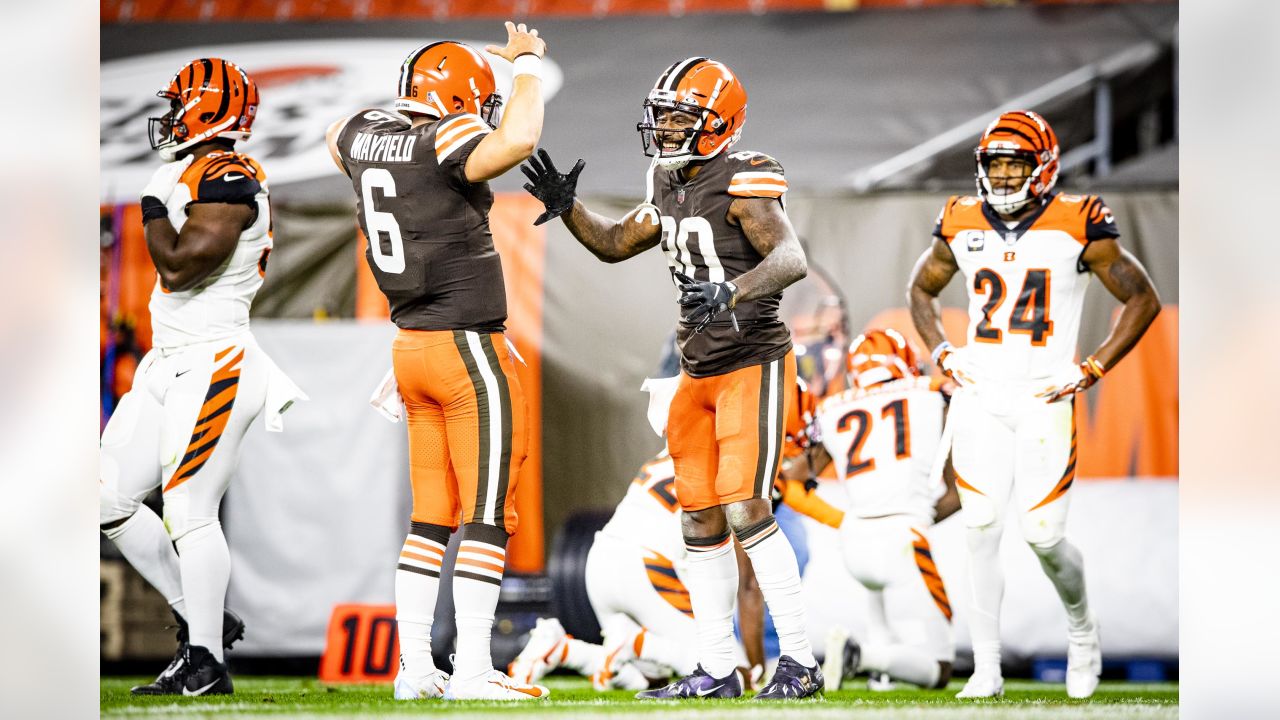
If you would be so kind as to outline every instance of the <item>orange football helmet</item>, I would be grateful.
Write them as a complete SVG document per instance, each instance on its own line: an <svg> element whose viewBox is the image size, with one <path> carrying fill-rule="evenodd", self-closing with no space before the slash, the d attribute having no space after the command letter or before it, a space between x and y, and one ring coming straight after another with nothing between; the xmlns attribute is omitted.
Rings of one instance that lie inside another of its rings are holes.
<svg viewBox="0 0 1280 720"><path fill-rule="evenodd" d="M213 138L244 140L249 138L259 101L256 83L234 63L217 58L201 58L187 63L157 95L170 103L170 111L163 116L149 118L149 133L151 145L165 161L173 161L182 150Z"/></svg>
<svg viewBox="0 0 1280 720"><path fill-rule="evenodd" d="M692 57L673 64L664 71L643 103L644 117L637 126L646 156L656 156L656 163L667 169L679 169L691 161L711 159L738 140L745 121L747 94L741 83L731 70L722 63L703 57ZM660 129L657 123L658 111L671 111L688 113L697 119L691 127L682 130ZM681 133L685 136L676 150L665 150L659 136Z"/></svg>
<svg viewBox="0 0 1280 720"><path fill-rule="evenodd" d="M1016 212L1031 202L1045 197L1057 183L1060 167L1060 154L1057 136L1044 118L1032 111L1011 111L1001 115L987 127L975 152L976 162L976 181L979 194L996 212L1007 214ZM997 157L1011 157L1024 160L1034 169L1018 191L1011 193L995 193L988 176L991 160Z"/></svg>
<svg viewBox="0 0 1280 720"><path fill-rule="evenodd" d="M458 112L475 113L494 128L497 124L496 112L503 102L496 90L496 84L492 68L482 53L463 43L451 41L438 41L420 47L408 55L402 66L394 109L407 116L417 113L439 118Z"/></svg>
<svg viewBox="0 0 1280 720"><path fill-rule="evenodd" d="M879 383L922 375L923 371L915 348L902 334L892 329L873 329L858 337L851 343L847 358L847 369L852 385L865 389Z"/></svg>
<svg viewBox="0 0 1280 720"><path fill-rule="evenodd" d="M812 444L810 433L816 414L817 400L809 390L804 380L797 377L784 427L784 442L783 457L790 458L795 456Z"/></svg>

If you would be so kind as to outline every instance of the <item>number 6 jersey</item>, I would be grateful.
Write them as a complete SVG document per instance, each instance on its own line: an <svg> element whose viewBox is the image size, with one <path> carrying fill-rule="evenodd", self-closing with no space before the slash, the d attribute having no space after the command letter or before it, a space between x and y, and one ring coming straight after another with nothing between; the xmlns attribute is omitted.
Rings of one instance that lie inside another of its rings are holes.
<svg viewBox="0 0 1280 720"><path fill-rule="evenodd" d="M465 329L481 332L502 332L506 318L506 301L501 261L493 245L487 216L494 198L486 182L469 183L464 172L467 159L491 128L478 115L459 113L413 127L406 118L384 110L365 110L351 117L337 139L340 159L356 190L358 221L368 240L366 259L381 290L389 299L392 321L401 328L419 330Z"/></svg>
<svg viewBox="0 0 1280 720"><path fill-rule="evenodd" d="M1083 303L1091 275L1080 259L1088 242L1120 236L1110 211L1099 196L1056 194L1029 216L1011 228L976 196L951 196L939 217L933 234L948 244L965 279L969 302L968 356L984 378L1015 382L1048 378L1074 364Z"/></svg>

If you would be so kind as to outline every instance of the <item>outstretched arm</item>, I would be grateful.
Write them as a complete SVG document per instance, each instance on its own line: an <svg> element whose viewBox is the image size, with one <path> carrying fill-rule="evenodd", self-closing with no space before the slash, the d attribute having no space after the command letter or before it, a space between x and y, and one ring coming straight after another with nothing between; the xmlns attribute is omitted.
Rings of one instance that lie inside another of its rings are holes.
<svg viewBox="0 0 1280 720"><path fill-rule="evenodd" d="M1104 369L1111 369L1135 346L1161 309L1161 301L1143 265L1113 239L1092 241L1083 252L1082 261L1099 279L1112 295L1124 305L1117 321L1106 339L1092 356Z"/></svg>
<svg viewBox="0 0 1280 720"><path fill-rule="evenodd" d="M634 209L620 220L615 221L588 210L580 201L575 199L571 210L561 216L566 226L578 241L602 261L612 263L627 259L656 245L661 237L660 225L636 219L641 208Z"/></svg>
<svg viewBox="0 0 1280 720"><path fill-rule="evenodd" d="M484 137L467 159L464 171L469 182L476 183L496 178L532 155L540 137L543 124L544 106L541 94L541 79L535 73L520 73L520 64L516 63L511 95L498 128ZM484 49L513 63L522 55L531 55L540 59L545 55L546 45L535 29L527 29L524 23L517 25L509 21L504 23L509 37L505 47L489 45Z"/></svg>
<svg viewBox="0 0 1280 720"><path fill-rule="evenodd" d="M929 350L933 350L946 340L941 317L938 296L959 269L949 245L945 241L935 238L931 247L920 256L913 270L909 283L907 296L914 326Z"/></svg>
<svg viewBox="0 0 1280 720"><path fill-rule="evenodd" d="M753 269L732 280L738 290L734 303L775 295L807 275L807 262L805 253L780 202L773 198L738 198L731 203L727 220L740 226L747 240L764 259Z"/></svg>

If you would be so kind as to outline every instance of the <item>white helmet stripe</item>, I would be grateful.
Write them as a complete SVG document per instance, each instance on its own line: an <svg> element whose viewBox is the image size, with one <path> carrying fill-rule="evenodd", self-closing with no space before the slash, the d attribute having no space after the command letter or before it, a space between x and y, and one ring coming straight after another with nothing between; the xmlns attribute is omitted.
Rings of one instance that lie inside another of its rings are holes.
<svg viewBox="0 0 1280 720"><path fill-rule="evenodd" d="M690 57L678 64L667 76L660 89L673 91L675 86L682 77L685 70L689 65L699 62L705 59L701 57Z"/></svg>

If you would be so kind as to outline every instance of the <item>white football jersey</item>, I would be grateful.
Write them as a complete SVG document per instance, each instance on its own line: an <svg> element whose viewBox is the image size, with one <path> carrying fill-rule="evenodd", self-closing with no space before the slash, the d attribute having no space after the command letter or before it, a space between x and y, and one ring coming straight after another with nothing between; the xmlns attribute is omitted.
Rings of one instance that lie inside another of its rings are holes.
<svg viewBox="0 0 1280 720"><path fill-rule="evenodd" d="M673 462L665 450L661 454L644 464L602 532L657 552L673 561L684 559L686 553L681 526L680 506L675 493L675 479Z"/></svg>
<svg viewBox="0 0 1280 720"><path fill-rule="evenodd" d="M848 512L857 517L867 518L909 513L931 522L939 489L931 474L943 427L944 401L940 392L933 389L929 378L912 377L878 384L869 389L851 388L824 399L817 407L817 421L821 442L831 457L839 480L844 481L849 500Z"/></svg>
<svg viewBox="0 0 1280 720"><path fill-rule="evenodd" d="M187 209L190 204L204 202L242 203L257 207L257 215L251 226L244 230L235 249L226 263L189 291L171 292L163 288L158 277L150 302L153 332L152 345L159 348L171 348L228 337L248 329L250 305L264 278L268 257L272 247L272 226L265 175L258 163L246 155L232 152L215 152L196 159L184 172L167 204L172 225L180 232L187 219Z"/></svg>
<svg viewBox="0 0 1280 720"><path fill-rule="evenodd" d="M1074 365L1084 298L1091 275L1080 261L1088 242L1120 236L1110 210L1098 196L1058 194L1012 229L976 196L951 196L939 217L933 234L948 243L965 278L969 316L967 355L982 380L1027 381L1049 378Z"/></svg>

